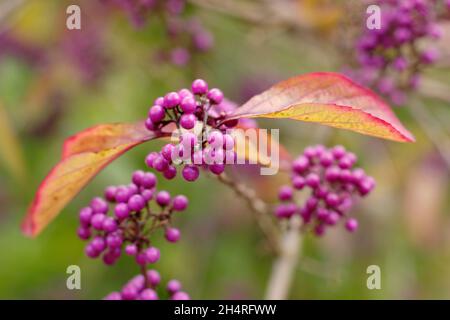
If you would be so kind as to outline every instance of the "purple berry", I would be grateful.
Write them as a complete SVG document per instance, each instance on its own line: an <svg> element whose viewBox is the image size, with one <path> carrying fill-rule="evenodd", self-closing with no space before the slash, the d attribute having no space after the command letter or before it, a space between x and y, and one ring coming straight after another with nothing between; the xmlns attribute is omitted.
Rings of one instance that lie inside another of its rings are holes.
<svg viewBox="0 0 450 320"><path fill-rule="evenodd" d="M145 250L145 256L146 262L152 264L157 262L160 258L160 250L154 247L150 247Z"/></svg>
<svg viewBox="0 0 450 320"><path fill-rule="evenodd" d="M188 200L186 196L182 195L178 195L174 197L172 206L173 210L178 211L183 211L187 208L188 204Z"/></svg>
<svg viewBox="0 0 450 320"><path fill-rule="evenodd" d="M149 172L146 172L141 181L141 186L146 189L151 189L155 187L157 182L157 178L156 177L153 173Z"/></svg>
<svg viewBox="0 0 450 320"><path fill-rule="evenodd" d="M174 280L171 280L167 283L167 287L166 288L170 295L172 295L178 292L182 289L182 287L181 283L177 280L173 279Z"/></svg>
<svg viewBox="0 0 450 320"><path fill-rule="evenodd" d="M158 300L158 296L156 292L152 289L149 288L145 289L139 294L140 301L141 300Z"/></svg>
<svg viewBox="0 0 450 320"><path fill-rule="evenodd" d="M107 232L112 232L116 231L118 227L116 222L113 218L109 217L106 217L103 222L103 230Z"/></svg>
<svg viewBox="0 0 450 320"><path fill-rule="evenodd" d="M168 167L169 166L169 162L161 155L159 155L154 159L153 163L153 167L156 171L161 172L165 171Z"/></svg>
<svg viewBox="0 0 450 320"><path fill-rule="evenodd" d="M190 300L190 298L188 294L184 292L180 291L178 292L177 292L170 298L173 300Z"/></svg>
<svg viewBox="0 0 450 320"><path fill-rule="evenodd" d="M91 236L91 232L89 228L83 227L79 227L77 230L77 234L80 239L85 240L89 239Z"/></svg>
<svg viewBox="0 0 450 320"><path fill-rule="evenodd" d="M115 202L115 194L117 190L117 188L113 186L110 186L106 188L104 194L105 199L111 202Z"/></svg>
<svg viewBox="0 0 450 320"><path fill-rule="evenodd" d="M161 281L161 277L159 273L155 270L148 270L147 273L147 277L149 282L152 287L154 287L158 286Z"/></svg>
<svg viewBox="0 0 450 320"><path fill-rule="evenodd" d="M127 204L125 203L120 203L116 205L114 211L116 217L120 220L122 220L128 217L130 213L130 211Z"/></svg>
<svg viewBox="0 0 450 320"><path fill-rule="evenodd" d="M358 221L355 219L351 218L349 219L348 219L345 225L346 229L350 232L355 232L358 227Z"/></svg>
<svg viewBox="0 0 450 320"><path fill-rule="evenodd" d="M199 170L197 166L193 165L185 165L182 171L182 175L185 180L191 182L196 181L199 176Z"/></svg>
<svg viewBox="0 0 450 320"><path fill-rule="evenodd" d="M221 90L217 89L218 88L214 88L208 91L207 98L214 104L220 104L223 100L224 96Z"/></svg>
<svg viewBox="0 0 450 320"><path fill-rule="evenodd" d="M197 95L202 95L207 93L208 91L208 85L205 81L201 79L196 79L192 84L192 92Z"/></svg>
<svg viewBox="0 0 450 320"><path fill-rule="evenodd" d="M129 199L128 204L128 208L132 211L136 211L136 212L140 211L145 208L146 204L145 200L144 199L141 195L134 195Z"/></svg>
<svg viewBox="0 0 450 320"><path fill-rule="evenodd" d="M170 203L171 197L169 192L165 191L160 191L156 196L156 202L161 206L166 206Z"/></svg>
<svg viewBox="0 0 450 320"><path fill-rule="evenodd" d="M197 105L196 104L196 100L191 96L185 97L182 101L180 106L184 113L189 114L194 113L196 109Z"/></svg>
<svg viewBox="0 0 450 320"><path fill-rule="evenodd" d="M101 252L106 248L106 244L104 238L100 236L96 236L92 241L90 244L96 251Z"/></svg>
<svg viewBox="0 0 450 320"><path fill-rule="evenodd" d="M125 253L128 255L135 256L137 254L138 250L137 246L134 244L130 244L125 247Z"/></svg>
<svg viewBox="0 0 450 320"><path fill-rule="evenodd" d="M180 239L180 235L181 235L179 230L175 228L167 228L165 232L165 237L167 241L174 243L178 241Z"/></svg>
<svg viewBox="0 0 450 320"><path fill-rule="evenodd" d="M92 216L91 223L94 229L99 230L103 230L103 223L105 219L105 215L100 213L97 213Z"/></svg>
<svg viewBox="0 0 450 320"><path fill-rule="evenodd" d="M192 114L185 114L181 116L180 120L180 124L182 128L189 130L193 128L194 128L197 118Z"/></svg>
<svg viewBox="0 0 450 320"><path fill-rule="evenodd" d="M167 179L170 180L176 177L177 173L177 168L171 165L163 172L163 176Z"/></svg>
<svg viewBox="0 0 450 320"><path fill-rule="evenodd" d="M179 94L175 92L169 92L164 98L164 106L167 108L173 108L180 104L181 100Z"/></svg>
<svg viewBox="0 0 450 320"><path fill-rule="evenodd" d="M106 202L106 201L99 197L95 197L91 202L90 205L91 209L92 207L93 213L102 213L104 214L108 212L108 205Z"/></svg>
<svg viewBox="0 0 450 320"><path fill-rule="evenodd" d="M293 191L291 187L289 186L282 186L279 191L278 196L281 202L282 201L287 201L291 200L293 195Z"/></svg>
<svg viewBox="0 0 450 320"><path fill-rule="evenodd" d="M160 155L156 152L152 152L148 154L145 160L146 165L150 168L153 168L153 162L155 158L159 156Z"/></svg>
<svg viewBox="0 0 450 320"><path fill-rule="evenodd" d="M79 215L79 219L82 226L89 226L91 222L91 217L92 219L93 212L92 208L88 207L84 207L86 208L81 209Z"/></svg>
<svg viewBox="0 0 450 320"><path fill-rule="evenodd" d="M151 107L149 111L149 119L155 124L160 123L165 117L165 111L164 107L158 105L154 105L156 106Z"/></svg>

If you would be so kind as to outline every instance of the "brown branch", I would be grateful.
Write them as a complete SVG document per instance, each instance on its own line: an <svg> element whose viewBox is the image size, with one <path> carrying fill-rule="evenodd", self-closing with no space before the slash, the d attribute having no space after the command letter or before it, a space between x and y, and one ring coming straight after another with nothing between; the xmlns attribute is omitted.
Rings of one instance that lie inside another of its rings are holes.
<svg viewBox="0 0 450 320"><path fill-rule="evenodd" d="M257 197L254 190L229 178L225 173L221 173L223 174L217 176L218 180L229 187L234 190L237 195L245 200L250 208L254 214L255 219L259 227L265 236L268 244L270 248L274 253L278 253L279 250L278 245L279 233L276 227L276 222L271 216L268 205L264 201Z"/></svg>

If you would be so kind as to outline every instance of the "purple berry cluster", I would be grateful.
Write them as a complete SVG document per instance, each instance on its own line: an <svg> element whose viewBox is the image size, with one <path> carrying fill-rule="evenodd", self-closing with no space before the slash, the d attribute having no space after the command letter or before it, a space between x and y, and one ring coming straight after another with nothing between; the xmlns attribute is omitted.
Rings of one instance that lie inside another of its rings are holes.
<svg viewBox="0 0 450 320"><path fill-rule="evenodd" d="M145 272L145 274L139 274L125 284L120 292L113 292L107 295L103 300L158 300L157 288L161 282L160 274L156 270L150 269ZM190 298L188 294L182 291L181 283L177 280L173 279L168 282L166 286L166 290L168 295L171 300L189 300Z"/></svg>
<svg viewBox="0 0 450 320"><path fill-rule="evenodd" d="M162 59L178 66L184 66L190 62L193 54L207 52L212 48L214 41L212 34L204 28L202 24L197 19L185 17L186 9L186 0L104 0L104 2L113 4L117 6L127 13L131 21L136 27L140 27L144 26L150 16L161 19L163 23L169 42L169 48L160 51L158 55Z"/></svg>
<svg viewBox="0 0 450 320"><path fill-rule="evenodd" d="M357 196L364 196L371 192L375 186L374 178L366 175L362 168L354 168L357 158L353 153L346 151L344 147L338 146L328 149L321 145L306 147L302 155L293 161L292 168L291 185L281 186L278 196L281 203L275 209L275 215L281 219L290 219L295 213L301 216L305 226L313 226L316 235L323 235L327 227L335 225L340 221L344 219L346 229L351 232L357 230L358 224L356 219L347 216L353 204L353 199ZM303 190L310 190L310 194L302 205L298 205L295 201L294 192Z"/></svg>
<svg viewBox="0 0 450 320"><path fill-rule="evenodd" d="M151 172L135 171L132 176L132 182L128 185L106 187L104 198L96 197L91 201L89 206L82 209L79 214L80 226L78 230L78 236L84 240L90 240L86 247L85 252L88 257L95 258L102 256L103 262L108 265L114 264L120 257L123 250L128 255L133 256L139 266L156 263L160 257L159 249L151 245L150 236L159 228L164 228L167 241L174 243L180 239L180 231L171 226L172 213L184 211L188 205L188 199L182 195L178 195L172 198L168 191L156 191L157 177ZM107 215L109 211L113 211L111 215Z"/></svg>
<svg viewBox="0 0 450 320"><path fill-rule="evenodd" d="M154 131L159 130L170 124L175 125L180 129L177 144L168 143L158 152L152 152L147 156L145 161L147 166L161 172L166 179L173 179L177 174L177 165L184 165L181 173L184 179L191 182L196 180L199 176L201 168L207 169L214 174L219 175L225 170L225 164L234 164L236 160L236 154L234 150L234 139L232 135L228 134L227 130L236 126L238 121L223 122L226 115L233 110L234 105L224 99L223 93L217 88L209 89L208 85L204 80L198 79L192 83L192 89L181 89L180 91L167 93L164 97L160 97L155 100L153 105L149 110L145 124L148 130Z"/></svg>
<svg viewBox="0 0 450 320"><path fill-rule="evenodd" d="M379 5L381 9L381 29L370 30L364 25L364 32L356 42L357 69L349 71L350 76L364 85L370 86L391 100L394 104L401 105L406 101L406 92L415 89L419 84L421 73L424 68L435 63L439 56L437 49L429 45L433 41L441 37L442 32L437 23L443 17L442 13L450 9L444 8L442 0L412 0L408 1L398 0L377 0L369 3ZM428 40L428 46L423 47L423 40Z"/></svg>

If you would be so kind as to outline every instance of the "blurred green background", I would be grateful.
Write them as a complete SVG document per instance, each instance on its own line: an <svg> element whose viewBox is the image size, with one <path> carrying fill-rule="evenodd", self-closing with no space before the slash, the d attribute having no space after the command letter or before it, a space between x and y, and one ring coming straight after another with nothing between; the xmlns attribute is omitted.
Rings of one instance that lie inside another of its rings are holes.
<svg viewBox="0 0 450 320"><path fill-rule="evenodd" d="M139 271L131 259L126 256L113 268L84 256L84 243L76 237L77 211L107 185L127 182L133 169L144 168L143 159L147 153L162 147L160 142L147 143L124 155L105 170L78 196L44 232L35 239L26 238L20 231L20 223L39 183L59 158L63 140L68 136L98 123L144 119L153 100L166 92L188 87L194 78L204 78L213 86L221 88L229 99L240 103L279 80L311 71L341 71L344 66L340 48L334 44L348 28L348 17L366 13L355 5L352 12L343 12L343 2L335 2L331 9L329 1L317 1L317 9L337 10L337 19L304 10L297 18L302 22L298 30L275 25L252 23L241 17L189 4L188 14L197 16L215 37L211 51L194 56L191 63L183 67L157 61L154 52L168 44L162 22L151 17L143 28L136 29L122 12L95 1L19 1L11 10L0 1L4 13L0 17L0 79L0 245L0 299L98 299L119 288ZM354 210L360 221L360 230L352 235L339 228L318 239L309 234L305 238L305 246L289 297L295 299L311 299L450 298L450 195L448 170L422 126L413 118L407 105L394 109L399 118L416 136L417 144L399 144L314 125L290 121L259 121L260 126L280 128L281 141L294 156L306 146L317 143L342 144L359 156L359 165L377 180L377 189ZM178 278L192 297L201 299L262 298L271 268L272 258L264 249L261 235L245 204L215 180L203 175L198 183L192 185L177 178L169 182L161 179L162 188L190 197L190 208L175 220L182 232L182 241L175 245L162 241L162 236L155 239L163 258L155 265L164 279ZM267 200L273 202L277 187L287 177L255 177L243 176L244 183L257 186ZM443 125L450 123L449 101L428 98L422 106L435 115ZM82 11L82 30L75 36L65 28L66 9L69 4L79 4ZM66 290L66 268L74 263L82 269L82 290ZM382 290L368 290L366 268L373 264L380 265L382 273ZM450 88L449 71L436 67L426 73ZM21 50L8 50L12 42L4 40L5 34L20 42Z"/></svg>

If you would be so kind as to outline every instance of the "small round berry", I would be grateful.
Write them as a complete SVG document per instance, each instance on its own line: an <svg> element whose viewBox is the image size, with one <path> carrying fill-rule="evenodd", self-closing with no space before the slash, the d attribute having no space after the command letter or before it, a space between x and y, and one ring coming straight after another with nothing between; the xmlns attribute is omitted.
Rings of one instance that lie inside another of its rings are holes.
<svg viewBox="0 0 450 320"><path fill-rule="evenodd" d="M164 158L166 160L170 162L171 160L172 162L172 154L175 147L173 144L169 143L169 144L164 145L162 149L161 150L161 154Z"/></svg>
<svg viewBox="0 0 450 320"><path fill-rule="evenodd" d="M116 202L121 203L126 203L130 197L131 196L129 191L127 187L122 186L118 188L117 187L116 196L115 194Z"/></svg>
<svg viewBox="0 0 450 320"><path fill-rule="evenodd" d="M110 252L108 252L104 254L102 259L105 264L108 265L113 265L117 261L117 257L112 253Z"/></svg>
<svg viewBox="0 0 450 320"><path fill-rule="evenodd" d="M179 96L182 101L186 98L189 97L193 97L193 95L191 91L188 89L184 88L178 91Z"/></svg>
<svg viewBox="0 0 450 320"><path fill-rule="evenodd" d="M165 111L164 107L158 105L154 105L156 106L151 107L148 115L150 120L155 124L160 123L165 117Z"/></svg>
<svg viewBox="0 0 450 320"><path fill-rule="evenodd" d="M309 187L313 188L317 188L319 186L320 182L320 176L315 173L311 173L306 176L306 183Z"/></svg>
<svg viewBox="0 0 450 320"><path fill-rule="evenodd" d="M151 189L155 187L157 182L157 178L156 177L153 173L149 172L146 172L141 181L141 186L146 189Z"/></svg>
<svg viewBox="0 0 450 320"><path fill-rule="evenodd" d="M282 186L279 191L278 196L280 201L287 201L291 200L293 195L293 191L291 187L289 186Z"/></svg>
<svg viewBox="0 0 450 320"><path fill-rule="evenodd" d="M214 130L208 134L208 138L207 140L210 145L216 148L223 148L224 144L224 136L220 131L216 130Z"/></svg>
<svg viewBox="0 0 450 320"><path fill-rule="evenodd" d="M174 280L170 280L167 284L167 286L166 288L170 295L172 295L177 292L179 292L182 288L182 287L181 283L177 280L173 279Z"/></svg>
<svg viewBox="0 0 450 320"><path fill-rule="evenodd" d="M95 197L91 202L90 205L91 209L92 207L93 213L102 213L104 214L108 212L108 205L106 201L99 197Z"/></svg>
<svg viewBox="0 0 450 320"><path fill-rule="evenodd" d="M188 294L184 292L180 291L178 292L177 292L170 298L173 300L190 300L190 298Z"/></svg>
<svg viewBox="0 0 450 320"><path fill-rule="evenodd" d="M130 197L133 195L137 194L139 192L139 188L136 184L132 183L130 183L127 187Z"/></svg>
<svg viewBox="0 0 450 320"><path fill-rule="evenodd" d="M190 96L183 99L180 106L183 112L187 114L194 113L196 109L197 106L196 101L192 96Z"/></svg>
<svg viewBox="0 0 450 320"><path fill-rule="evenodd" d="M217 89L218 88L214 88L208 91L207 98L214 104L220 104L223 100L224 96L221 90Z"/></svg>
<svg viewBox="0 0 450 320"><path fill-rule="evenodd" d="M159 155L154 159L153 163L153 167L156 171L161 172L165 171L168 167L169 166L169 162L161 155Z"/></svg>
<svg viewBox="0 0 450 320"><path fill-rule="evenodd" d="M146 129L150 131L154 131L158 128L157 127L152 121L150 118L147 118L145 121L145 127L148 128Z"/></svg>
<svg viewBox="0 0 450 320"><path fill-rule="evenodd" d="M180 119L180 124L182 128L189 130L193 128L194 128L197 118L192 114L183 114Z"/></svg>
<svg viewBox="0 0 450 320"><path fill-rule="evenodd" d="M106 217L103 222L103 230L107 232L112 232L116 231L118 227L116 221L111 217Z"/></svg>
<svg viewBox="0 0 450 320"><path fill-rule="evenodd" d="M305 179L303 177L299 176L296 176L292 178L292 184L295 189L299 190L303 189L306 183Z"/></svg>
<svg viewBox="0 0 450 320"><path fill-rule="evenodd" d="M219 175L224 172L225 168L225 166L224 164L216 163L209 166L210 171L214 174Z"/></svg>
<svg viewBox="0 0 450 320"><path fill-rule="evenodd" d="M155 98L154 105L164 106L164 97L158 97L156 100Z"/></svg>
<svg viewBox="0 0 450 320"><path fill-rule="evenodd" d="M188 204L188 199L186 196L182 195L178 195L174 197L172 206L173 210L178 211L183 211L187 208Z"/></svg>
<svg viewBox="0 0 450 320"><path fill-rule="evenodd" d="M144 199L141 195L134 195L129 199L128 204L128 206L131 211L136 211L136 212L140 211L145 208L146 203Z"/></svg>
<svg viewBox="0 0 450 320"><path fill-rule="evenodd" d="M155 270L152 269L147 271L147 277L149 282L152 287L154 287L158 286L161 281L161 277L159 273Z"/></svg>
<svg viewBox="0 0 450 320"><path fill-rule="evenodd" d="M309 167L310 163L308 158L304 156L299 156L298 158L294 160L293 165L293 169L296 173L301 174Z"/></svg>
<svg viewBox="0 0 450 320"><path fill-rule="evenodd" d="M97 213L93 215L91 221L92 226L97 230L102 230L103 228L103 223L105 219L105 215L100 213Z"/></svg>
<svg viewBox="0 0 450 320"><path fill-rule="evenodd" d="M107 236L106 239L107 246L112 249L117 248L118 248L122 245L123 241L123 239L120 235L112 233Z"/></svg>
<svg viewBox="0 0 450 320"><path fill-rule="evenodd" d="M135 185L140 186L142 182L142 178L144 177L145 173L145 172L141 170L138 170L134 172L132 176L132 181Z"/></svg>
<svg viewBox="0 0 450 320"><path fill-rule="evenodd" d="M125 252L127 255L134 256L137 254L138 250L137 246L134 244L130 244L125 247Z"/></svg>
<svg viewBox="0 0 450 320"><path fill-rule="evenodd" d="M346 151L344 147L340 145L339 145L332 148L332 153L334 157L334 158L339 159L345 155L346 153Z"/></svg>
<svg viewBox="0 0 450 320"><path fill-rule="evenodd" d="M179 230L176 228L167 228L165 232L165 236L166 240L170 242L175 243L179 240L181 235Z"/></svg>
<svg viewBox="0 0 450 320"><path fill-rule="evenodd" d="M199 170L197 166L193 165L185 165L182 171L182 175L185 180L191 182L196 181L199 176Z"/></svg>
<svg viewBox="0 0 450 320"><path fill-rule="evenodd" d="M96 251L101 252L106 248L106 244L104 238L100 236L96 236L92 241L90 244Z"/></svg>
<svg viewBox="0 0 450 320"><path fill-rule="evenodd" d="M105 189L104 194L105 199L111 202L114 202L115 200L115 194L117 190L117 188L113 186L110 186Z"/></svg>
<svg viewBox="0 0 450 320"><path fill-rule="evenodd" d="M333 166L333 167L328 168L325 172L325 179L329 182L333 182L339 179L341 171L339 168Z"/></svg>
<svg viewBox="0 0 450 320"><path fill-rule="evenodd" d="M158 300L158 296L156 292L152 289L148 288L141 291L141 293L139 295L140 300Z"/></svg>
<svg viewBox="0 0 450 320"><path fill-rule="evenodd" d="M147 262L151 264L156 263L160 258L160 252L158 248L154 247L150 247L146 249L144 253L145 253L145 257Z"/></svg>
<svg viewBox="0 0 450 320"><path fill-rule="evenodd" d="M318 208L316 214L318 219L322 221L326 221L329 215L329 211L324 208Z"/></svg>
<svg viewBox="0 0 450 320"><path fill-rule="evenodd" d="M128 217L130 213L130 211L127 204L125 203L120 203L116 205L114 209L115 216L120 220L122 220Z"/></svg>
<svg viewBox="0 0 450 320"><path fill-rule="evenodd" d="M161 206L166 206L170 203L171 197L169 192L165 191L160 191L156 196L156 202Z"/></svg>
<svg viewBox="0 0 450 320"><path fill-rule="evenodd" d="M326 196L325 200L328 206L334 207L340 204L340 200L339 196L335 193L330 193Z"/></svg>
<svg viewBox="0 0 450 320"><path fill-rule="evenodd" d="M90 225L91 220L93 213L93 212L92 208L88 207L84 207L86 208L81 209L79 213L79 220L82 226L86 226L86 227Z"/></svg>
<svg viewBox="0 0 450 320"><path fill-rule="evenodd" d="M149 201L153 198L154 191L153 189L144 189L141 191L141 195L147 203Z"/></svg>
<svg viewBox="0 0 450 320"><path fill-rule="evenodd" d="M90 258L97 258L100 254L92 245L88 244L85 249L85 251L86 255Z"/></svg>
<svg viewBox="0 0 450 320"><path fill-rule="evenodd" d="M333 163L334 159L333 154L330 152L325 152L321 154L320 159L320 164L324 167L328 167Z"/></svg>
<svg viewBox="0 0 450 320"><path fill-rule="evenodd" d="M196 79L192 84L192 92L197 95L202 95L207 93L208 91L208 85L205 81L201 79Z"/></svg>
<svg viewBox="0 0 450 320"><path fill-rule="evenodd" d="M357 219L352 218L348 219L345 225L346 229L350 232L355 232L358 227L358 221L356 220Z"/></svg>
<svg viewBox="0 0 450 320"><path fill-rule="evenodd" d="M169 92L164 98L164 106L167 108L173 108L180 104L181 100L179 94L175 92Z"/></svg>
<svg viewBox="0 0 450 320"><path fill-rule="evenodd" d="M281 204L276 207L275 211L275 215L279 218L290 218L297 210L297 206L293 203L290 203L286 204Z"/></svg>
<svg viewBox="0 0 450 320"><path fill-rule="evenodd" d="M167 179L170 180L176 177L177 174L177 170L175 166L169 165L167 169L163 172L163 176Z"/></svg>
<svg viewBox="0 0 450 320"><path fill-rule="evenodd" d="M137 289L133 286L125 286L122 290L121 294L124 301L125 300L134 300L137 298L138 298L139 293Z"/></svg>
<svg viewBox="0 0 450 320"><path fill-rule="evenodd" d="M159 154L156 152L152 152L148 154L145 160L146 165L150 168L154 167L153 166L153 162L156 157L158 157Z"/></svg>
<svg viewBox="0 0 450 320"><path fill-rule="evenodd" d="M331 211L328 215L326 221L326 223L330 225L334 225L339 221L340 217L340 216L337 212Z"/></svg>
<svg viewBox="0 0 450 320"><path fill-rule="evenodd" d="M77 229L77 234L80 239L85 240L89 239L91 237L91 233L90 229L82 226Z"/></svg>

